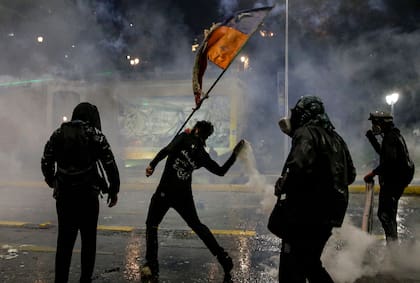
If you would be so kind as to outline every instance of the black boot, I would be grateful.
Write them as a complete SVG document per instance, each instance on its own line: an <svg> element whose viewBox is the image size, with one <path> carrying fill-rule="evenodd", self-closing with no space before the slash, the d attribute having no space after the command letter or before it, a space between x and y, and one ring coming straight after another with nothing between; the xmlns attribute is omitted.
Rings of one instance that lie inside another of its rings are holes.
<svg viewBox="0 0 420 283"><path fill-rule="evenodd" d="M233 268L233 262L230 256L224 251L218 255L217 258L219 262L222 266L225 274L224 277L224 281L222 282L227 283L232 282L231 274L230 273Z"/></svg>

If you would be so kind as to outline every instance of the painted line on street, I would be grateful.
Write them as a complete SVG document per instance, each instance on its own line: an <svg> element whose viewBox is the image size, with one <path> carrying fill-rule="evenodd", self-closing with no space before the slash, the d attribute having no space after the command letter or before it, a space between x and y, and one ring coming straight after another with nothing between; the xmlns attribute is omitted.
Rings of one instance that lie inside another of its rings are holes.
<svg viewBox="0 0 420 283"><path fill-rule="evenodd" d="M250 186L245 184L201 184L193 183L192 185L194 190L200 191L204 190L209 191L222 191L230 192L228 191L239 192L259 192L262 190ZM41 181L15 181L11 182L0 182L0 187L4 187L37 188L44 188L47 190L49 189L45 183ZM151 183L134 182L130 183L121 183L121 191L128 190L155 190L158 183ZM412 184L414 185L410 185L405 189L404 194L410 195L420 195L420 185ZM352 193L361 193L365 192L365 184L355 184L349 186L349 191ZM379 192L379 186L375 184L375 192Z"/></svg>
<svg viewBox="0 0 420 283"><path fill-rule="evenodd" d="M45 229L50 228L54 226L51 222L47 222L39 224L31 223L27 222L9 221L0 221L0 227L20 227L24 228L27 227ZM124 232L132 232L136 230L145 230L145 228L141 228L133 226L127 226L105 225L98 225L97 228L98 231ZM228 229L226 230L220 229L211 230L211 232L216 235L221 235L244 236L255 236L256 232L253 230L232 230ZM163 231L174 230L170 229L165 228L161 230ZM195 233L191 230L187 230L184 232Z"/></svg>
<svg viewBox="0 0 420 283"><path fill-rule="evenodd" d="M137 228L133 226L112 226L102 225L98 225L97 228L97 230L102 231L106 231L123 232L131 232L135 230Z"/></svg>
<svg viewBox="0 0 420 283"><path fill-rule="evenodd" d="M12 221L0 221L0 226L17 227L23 227L28 224L30 223L26 222Z"/></svg>
<svg viewBox="0 0 420 283"><path fill-rule="evenodd" d="M249 236L251 237L256 235L256 232L252 230L211 230L212 233L216 235L225 235L242 236ZM192 230L191 233L194 233Z"/></svg>
<svg viewBox="0 0 420 283"><path fill-rule="evenodd" d="M7 244L1 243L0 245L1 249L15 249L20 252L38 252L55 253L56 251L56 247L27 244ZM97 251L97 254L106 255L112 255L115 253L111 252ZM74 249L73 252L76 253L80 253L80 249Z"/></svg>
<svg viewBox="0 0 420 283"><path fill-rule="evenodd" d="M420 186L416 185L411 185L404 189L404 195L420 195ZM364 193L366 190L366 186L364 185L353 185L349 186L349 192L352 193ZM375 184L374 189L375 193L378 193L379 191L379 186Z"/></svg>

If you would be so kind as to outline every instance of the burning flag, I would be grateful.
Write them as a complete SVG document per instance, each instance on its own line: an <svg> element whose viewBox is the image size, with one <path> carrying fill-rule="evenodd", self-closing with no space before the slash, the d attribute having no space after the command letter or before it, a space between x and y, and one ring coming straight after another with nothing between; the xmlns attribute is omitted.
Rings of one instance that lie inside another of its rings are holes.
<svg viewBox="0 0 420 283"><path fill-rule="evenodd" d="M197 109L201 104L202 99L207 98L209 90L206 94L202 94L202 79L207 66L207 60L209 60L225 71L248 40L256 30L273 7L271 6L241 11L237 12L222 23L214 24L209 30L205 30L205 36L203 41L198 49L193 70L193 90L195 97Z"/></svg>

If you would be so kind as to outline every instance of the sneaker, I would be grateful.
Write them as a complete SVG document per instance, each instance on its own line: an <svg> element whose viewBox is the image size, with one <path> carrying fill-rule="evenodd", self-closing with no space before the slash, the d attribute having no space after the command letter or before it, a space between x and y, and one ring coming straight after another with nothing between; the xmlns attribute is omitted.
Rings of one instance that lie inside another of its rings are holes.
<svg viewBox="0 0 420 283"><path fill-rule="evenodd" d="M225 274L224 278L223 283L233 283L233 282L232 278L230 274Z"/></svg>
<svg viewBox="0 0 420 283"><path fill-rule="evenodd" d="M142 278L151 279L157 279L159 276L159 268L158 263L152 263L146 262L141 269L140 273Z"/></svg>
<svg viewBox="0 0 420 283"><path fill-rule="evenodd" d="M226 280L229 279L231 280L231 276L230 273L233 268L233 262L231 258L226 252L223 252L217 256L217 258L219 262L222 266L225 274L225 278ZM226 281L226 282L230 282L231 281Z"/></svg>

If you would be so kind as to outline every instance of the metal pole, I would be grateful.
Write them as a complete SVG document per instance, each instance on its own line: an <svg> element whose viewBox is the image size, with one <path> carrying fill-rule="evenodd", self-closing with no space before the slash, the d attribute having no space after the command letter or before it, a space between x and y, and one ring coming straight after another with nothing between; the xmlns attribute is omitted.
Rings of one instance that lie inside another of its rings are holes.
<svg viewBox="0 0 420 283"><path fill-rule="evenodd" d="M372 233L373 219L373 215L374 195L374 184L373 182L371 183L366 183L365 201L365 205L363 213L362 222L362 230L368 233Z"/></svg>
<svg viewBox="0 0 420 283"><path fill-rule="evenodd" d="M288 0L284 0L286 1L285 14L285 85L284 94L285 98L284 109L285 116L289 115L288 114L288 67Z"/></svg>
<svg viewBox="0 0 420 283"><path fill-rule="evenodd" d="M284 80L285 80L284 87L284 115L286 118L289 114L288 91L288 0L285 0L285 55L284 53L285 58L284 75L285 75ZM289 138L286 134L285 136L284 143L284 160L286 160L288 155L289 147Z"/></svg>

